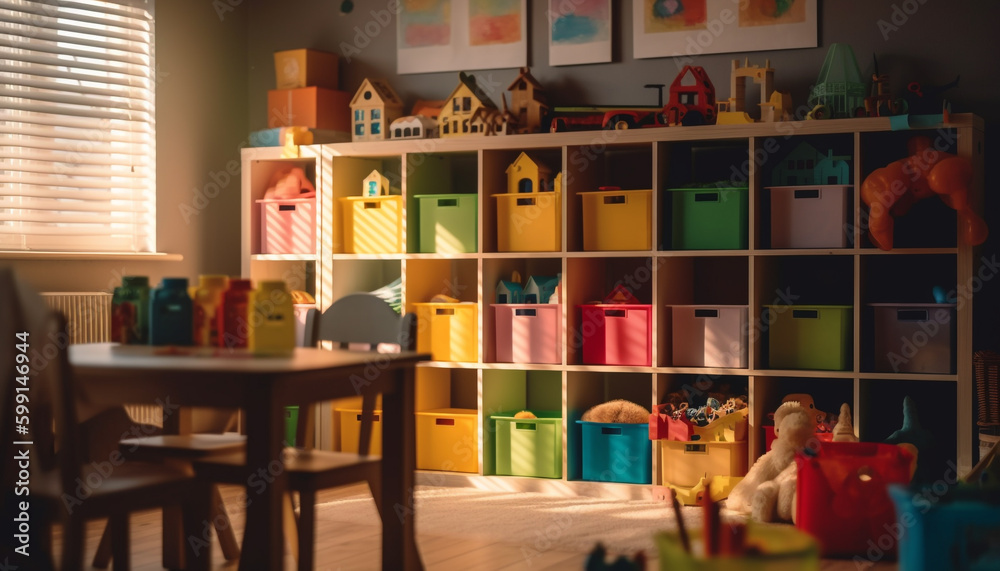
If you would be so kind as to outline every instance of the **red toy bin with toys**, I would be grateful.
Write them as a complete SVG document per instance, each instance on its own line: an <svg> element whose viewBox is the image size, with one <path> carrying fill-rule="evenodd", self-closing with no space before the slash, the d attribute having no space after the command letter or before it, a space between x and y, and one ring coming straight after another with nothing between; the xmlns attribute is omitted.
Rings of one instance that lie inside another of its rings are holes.
<svg viewBox="0 0 1000 571"><path fill-rule="evenodd" d="M769 187L771 204L771 248L846 248L849 244L849 234L845 229L848 220L849 202L852 186L836 185Z"/></svg>
<svg viewBox="0 0 1000 571"><path fill-rule="evenodd" d="M895 445L865 442L830 442L821 444L813 455L797 454L796 515L796 527L818 538L824 556L841 556L864 555L873 543L877 546L881 537L891 533L896 520L894 507L888 492L888 484L908 484L911 478L911 469L914 457L908 450ZM896 539L893 538L891 549L895 551Z"/></svg>
<svg viewBox="0 0 1000 571"><path fill-rule="evenodd" d="M652 306L644 304L591 304L578 306L581 312L582 364L651 366L651 350Z"/></svg>
<svg viewBox="0 0 1000 571"><path fill-rule="evenodd" d="M315 211L316 197L310 198L284 199L264 199L256 201L260 210L260 254L315 254L315 238L316 220Z"/></svg>

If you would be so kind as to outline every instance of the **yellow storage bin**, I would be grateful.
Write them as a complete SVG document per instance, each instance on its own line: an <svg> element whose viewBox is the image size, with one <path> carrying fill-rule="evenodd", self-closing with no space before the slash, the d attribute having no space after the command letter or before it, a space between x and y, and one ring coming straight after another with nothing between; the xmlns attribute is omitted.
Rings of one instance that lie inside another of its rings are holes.
<svg viewBox="0 0 1000 571"><path fill-rule="evenodd" d="M401 196L392 196L356 197L346 197L340 198L343 215L343 236L345 253L403 253L402 224L403 200Z"/></svg>
<svg viewBox="0 0 1000 571"><path fill-rule="evenodd" d="M334 410L339 419L340 451L344 452L357 453L361 426L361 409L343 409L339 408ZM369 455L381 455L382 425L382 410L375 410L373 420Z"/></svg>
<svg viewBox="0 0 1000 571"><path fill-rule="evenodd" d="M543 192L501 194L493 195L497 202L497 234L498 252L527 252L532 251L555 252L561 250L562 214L560 192Z"/></svg>
<svg viewBox="0 0 1000 571"><path fill-rule="evenodd" d="M423 470L433 470L478 473L479 448L478 443L478 411L473 409L443 408L416 412L417 468Z"/></svg>
<svg viewBox="0 0 1000 571"><path fill-rule="evenodd" d="M606 189L603 186L601 191L581 193L583 212L583 248L587 251L609 251L650 250L652 246L651 217L651 189L636 190Z"/></svg>
<svg viewBox="0 0 1000 571"><path fill-rule="evenodd" d="M747 471L748 450L746 441L730 442L674 441L660 440L661 460L663 483L677 486L692 487L697 485L703 477L726 476L745 476Z"/></svg>
<svg viewBox="0 0 1000 571"><path fill-rule="evenodd" d="M417 319L417 338L416 351L430 353L433 360L443 361L474 362L478 361L478 304L470 303L415 303Z"/></svg>

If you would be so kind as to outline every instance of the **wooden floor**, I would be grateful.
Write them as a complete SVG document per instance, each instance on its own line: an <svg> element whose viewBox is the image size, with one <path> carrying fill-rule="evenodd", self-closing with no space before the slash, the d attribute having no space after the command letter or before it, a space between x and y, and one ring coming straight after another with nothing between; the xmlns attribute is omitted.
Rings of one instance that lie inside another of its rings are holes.
<svg viewBox="0 0 1000 571"><path fill-rule="evenodd" d="M546 571L583 570L586 554L581 552L553 550L535 553L528 560L517 545L504 543L502 537L495 540L482 540L440 535L421 534L418 529L418 545L426 570L499 571ZM369 526L329 521L317 521L316 569L336 571L373 571L380 570L381 526ZM132 568L136 570L160 569L161 543L160 533L161 527L159 510L134 513L131 520ZM95 521L88 524L87 545L88 567L104 527L104 521ZM318 500L322 502L366 491L365 484L320 492ZM224 561L218 542L213 540L213 570L236 570L238 563ZM824 560L821 569L825 571L845 571L863 568L848 560ZM238 498L243 490L236 487L223 487L223 496L228 500ZM243 519L241 514L235 513L232 518L238 537L242 536ZM648 571L660 569L655 554L650 554ZM895 570L896 565L883 563L870 568L880 571ZM294 560L286 554L285 569L295 569ZM54 538L58 548L58 529Z"/></svg>

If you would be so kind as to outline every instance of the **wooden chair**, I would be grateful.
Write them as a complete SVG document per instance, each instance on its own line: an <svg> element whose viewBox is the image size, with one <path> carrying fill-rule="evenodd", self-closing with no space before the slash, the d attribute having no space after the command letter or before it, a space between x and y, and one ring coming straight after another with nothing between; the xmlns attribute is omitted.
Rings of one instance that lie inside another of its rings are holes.
<svg viewBox="0 0 1000 571"><path fill-rule="evenodd" d="M114 569L128 569L130 565L129 530L129 512L138 510L182 506L185 535L199 536L208 517L209 487L188 472L167 467L123 459L119 456L88 459L86 442L82 442L78 412L88 418L100 412L81 407L68 359L68 338L65 317L50 310L36 293L17 279L10 268L0 268L0 297L6 305L5 319L0 320L0 331L8 342L0 345L0 363L7 372L22 364L24 353L11 342L16 333L27 333L26 343L30 346L29 372L31 459L30 497L32 507L44 506L44 521L31 520L37 525L61 522L63 527L60 569L81 569L83 563L85 523L90 519L108 517L110 525ZM11 375L0 375L1 417L4 426L15 426L13 402L19 382ZM185 542L188 547L185 556L189 569L210 569L211 552ZM9 437L0 445L4 458L12 458L19 448ZM40 538L42 553L51 556L51 538L44 532ZM14 488L9 468L3 471L5 490ZM40 561L32 560L32 568L54 567L52 560L35 567Z"/></svg>
<svg viewBox="0 0 1000 571"><path fill-rule="evenodd" d="M314 564L315 512L316 493L320 490L366 481L381 513L381 458L369 454L376 395L367 393L363 396L361 426L357 453L334 452L310 449L286 448L283 457L284 466L289 479L289 490L299 493L299 514L295 522L298 532L293 550L296 554L300 570L312 569ZM354 346L365 344L370 351L382 344L399 345L403 350L412 348L413 314L400 317L384 300L369 294L353 294L336 301L321 315L312 318L319 323L307 328L307 340L311 345L319 340ZM245 453L194 461L196 474L213 482L245 484ZM300 407L300 411L307 411L299 419L298 442L309 433L311 407Z"/></svg>

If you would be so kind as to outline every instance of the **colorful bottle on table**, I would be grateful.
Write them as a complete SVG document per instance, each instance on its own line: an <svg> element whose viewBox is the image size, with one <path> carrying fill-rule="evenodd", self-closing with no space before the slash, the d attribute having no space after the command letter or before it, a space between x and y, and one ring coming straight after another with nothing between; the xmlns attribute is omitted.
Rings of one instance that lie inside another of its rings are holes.
<svg viewBox="0 0 1000 571"><path fill-rule="evenodd" d="M292 299L282 280L267 280L259 282L251 297L248 319L250 332L248 345L251 351L262 354L287 354L293 352L295 345L295 323Z"/></svg>
<svg viewBox="0 0 1000 571"><path fill-rule="evenodd" d="M227 290L221 296L220 308L217 314L218 346L222 348L247 348L249 339L249 312L248 308L249 298L252 292L250 279L231 279Z"/></svg>
<svg viewBox="0 0 1000 571"><path fill-rule="evenodd" d="M222 296L228 286L228 277L224 275L201 275L199 279L199 284L192 296L193 345L213 347L218 346L218 322L217 314L221 304Z"/></svg>
<svg viewBox="0 0 1000 571"><path fill-rule="evenodd" d="M111 341L124 344L144 344L148 343L149 325L149 282L147 276L123 276L121 286L114 289L112 301L112 320Z"/></svg>
<svg viewBox="0 0 1000 571"><path fill-rule="evenodd" d="M150 298L150 345L173 345L190 346L192 342L192 302L187 290L188 282L187 278L163 278L159 287L152 292Z"/></svg>

